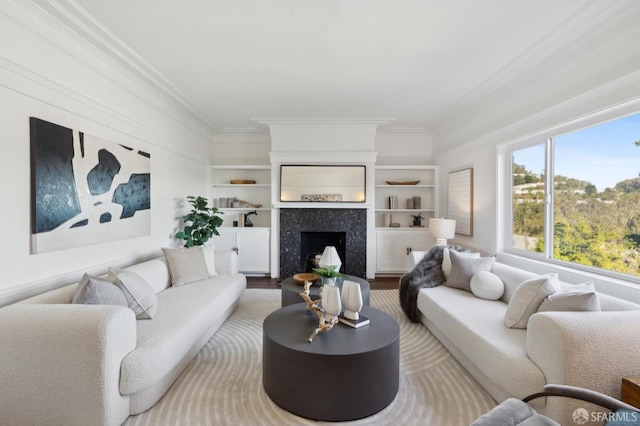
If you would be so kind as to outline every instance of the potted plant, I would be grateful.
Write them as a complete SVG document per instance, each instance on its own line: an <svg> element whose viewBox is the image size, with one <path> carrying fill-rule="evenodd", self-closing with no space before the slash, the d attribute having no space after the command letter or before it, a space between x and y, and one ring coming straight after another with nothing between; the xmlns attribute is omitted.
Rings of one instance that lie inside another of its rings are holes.
<svg viewBox="0 0 640 426"><path fill-rule="evenodd" d="M313 268L313 272L322 277L323 277L323 283L330 285L335 285L335 278L340 278L344 276L344 275L335 269L338 268L334 265L332 265L322 268Z"/></svg>
<svg viewBox="0 0 640 426"><path fill-rule="evenodd" d="M416 215L411 215L411 216L413 219L413 226L421 226L421 221L423 218L423 217L420 212Z"/></svg>
<svg viewBox="0 0 640 426"><path fill-rule="evenodd" d="M207 207L208 202L207 199L202 197L188 196L187 199L192 207L191 211L186 215L182 217L185 223L184 229L176 233L175 238L185 240L184 247L203 246L213 235L219 235L217 228L222 225L223 219L217 214L224 214L215 207Z"/></svg>

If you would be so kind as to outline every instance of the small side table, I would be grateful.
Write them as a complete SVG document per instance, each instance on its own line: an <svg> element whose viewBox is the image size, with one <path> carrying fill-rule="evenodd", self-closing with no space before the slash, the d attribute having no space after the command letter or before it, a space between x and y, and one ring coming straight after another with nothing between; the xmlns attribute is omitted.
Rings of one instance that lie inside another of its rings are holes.
<svg viewBox="0 0 640 426"><path fill-rule="evenodd" d="M640 409L640 377L625 377L622 379L621 390L621 400L624 402L634 406Z"/></svg>

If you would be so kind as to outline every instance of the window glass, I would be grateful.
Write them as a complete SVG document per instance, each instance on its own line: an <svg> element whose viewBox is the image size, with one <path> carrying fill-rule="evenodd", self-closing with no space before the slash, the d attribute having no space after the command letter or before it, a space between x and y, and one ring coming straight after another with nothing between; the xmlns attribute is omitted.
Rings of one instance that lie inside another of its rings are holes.
<svg viewBox="0 0 640 426"><path fill-rule="evenodd" d="M555 165L554 184L554 231L553 252L554 258L584 265L637 275L640 257L640 176L640 115L634 115L554 138Z"/></svg>
<svg viewBox="0 0 640 426"><path fill-rule="evenodd" d="M534 252L543 252L544 246L544 180L545 144L539 144L512 152L512 176L513 180L512 191L513 218L512 223L512 247Z"/></svg>
<svg viewBox="0 0 640 426"><path fill-rule="evenodd" d="M512 150L512 248L547 254L554 259L636 276L640 275L640 113L555 137L549 140L549 151L545 150L546 143L535 144L522 149ZM553 176L552 212L546 212L544 203L545 175ZM544 171L545 164L552 164L553 170ZM545 222L552 228L545 231ZM553 216L545 219L545 213ZM552 241L545 241L547 235Z"/></svg>

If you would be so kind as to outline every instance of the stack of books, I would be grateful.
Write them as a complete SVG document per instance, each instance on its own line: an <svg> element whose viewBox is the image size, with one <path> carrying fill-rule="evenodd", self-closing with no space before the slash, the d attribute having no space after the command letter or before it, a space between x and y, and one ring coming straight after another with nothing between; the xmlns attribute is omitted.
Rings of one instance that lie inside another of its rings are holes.
<svg viewBox="0 0 640 426"><path fill-rule="evenodd" d="M366 317L359 315L359 319L358 320L354 320L347 318L342 315L339 316L339 321L344 324L345 324L354 328L357 328L370 324L370 320Z"/></svg>

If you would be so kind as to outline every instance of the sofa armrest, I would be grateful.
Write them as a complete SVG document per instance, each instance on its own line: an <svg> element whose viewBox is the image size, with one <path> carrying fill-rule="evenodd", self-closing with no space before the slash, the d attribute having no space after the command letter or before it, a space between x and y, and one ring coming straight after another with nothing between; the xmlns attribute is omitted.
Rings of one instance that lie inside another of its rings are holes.
<svg viewBox="0 0 640 426"><path fill-rule="evenodd" d="M238 256L236 252L232 250L215 250L214 261L216 270L219 274L226 275L231 275L239 273L238 266Z"/></svg>
<svg viewBox="0 0 640 426"><path fill-rule="evenodd" d="M409 255L408 266L408 271L411 271L424 257L428 252L429 251L411 251Z"/></svg>
<svg viewBox="0 0 640 426"><path fill-rule="evenodd" d="M0 309L0 382L6 391L0 392L0 410L4 424L11 424L120 425L129 416L129 398L119 393L120 369L123 358L136 347L136 322L134 312L126 307L90 305L52 304L19 304Z"/></svg>
<svg viewBox="0 0 640 426"><path fill-rule="evenodd" d="M620 385L623 376L640 376L640 341L637 336L640 325L640 311L602 311L600 312L552 312L536 313L530 318L527 328L527 350L529 358L542 370L548 384L563 384L587 388L616 398L620 398ZM565 420L570 413L567 408L563 411ZM547 403L552 407L555 403Z"/></svg>

